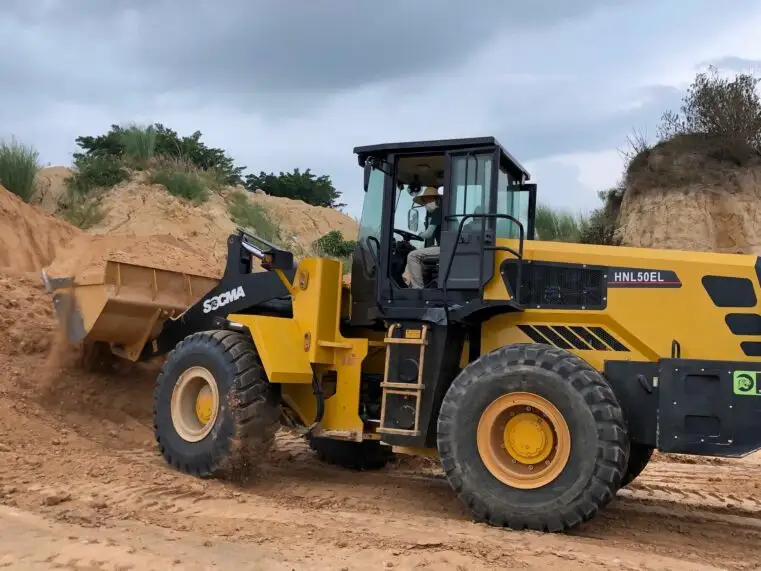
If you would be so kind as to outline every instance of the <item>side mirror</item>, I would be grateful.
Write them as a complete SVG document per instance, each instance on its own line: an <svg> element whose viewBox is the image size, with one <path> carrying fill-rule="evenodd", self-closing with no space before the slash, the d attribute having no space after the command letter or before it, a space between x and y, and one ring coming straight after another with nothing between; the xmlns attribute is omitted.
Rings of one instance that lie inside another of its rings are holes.
<svg viewBox="0 0 761 571"><path fill-rule="evenodd" d="M417 209L413 207L408 212L408 229L412 232L417 232L419 225L419 214Z"/></svg>
<svg viewBox="0 0 761 571"><path fill-rule="evenodd" d="M364 167L364 178L363 187L365 192L367 192L372 172L372 166L369 161L366 161Z"/></svg>

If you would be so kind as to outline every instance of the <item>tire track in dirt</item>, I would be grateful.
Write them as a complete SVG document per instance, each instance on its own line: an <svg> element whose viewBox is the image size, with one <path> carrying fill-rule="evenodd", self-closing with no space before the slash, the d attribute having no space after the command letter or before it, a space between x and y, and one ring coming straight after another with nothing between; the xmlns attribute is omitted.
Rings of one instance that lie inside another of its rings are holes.
<svg viewBox="0 0 761 571"><path fill-rule="evenodd" d="M498 563L517 568L542 559L589 567L631 569L690 569L713 568L750 569L748 561L761 561L761 527L761 515L752 496L735 496L746 509L727 508L723 478L703 492L684 491L679 480L659 480L661 468L657 463L594 520L575 533L558 537L499 530L473 523L441 476L401 466L372 473L355 473L320 464L307 450L305 444L289 436L279 436L273 459L264 466L258 482L244 489L213 480L202 481L170 471L154 451L144 448L116 452L113 458L118 466L129 466L133 478L86 479L69 483L70 494L84 505L100 505L99 515L111 520L132 520L171 529L261 541L287 537L289 543L313 550L315 543L340 551L350 546L407 554L414 552L455 554L488 567ZM32 484L27 492L43 498L55 492L55 485ZM690 469L692 478L704 483L716 478ZM670 473L681 471L670 466Z"/></svg>
<svg viewBox="0 0 761 571"><path fill-rule="evenodd" d="M761 561L759 518L754 502L756 464L744 460L689 464L673 461L656 461L603 512L576 532L562 536L550 536L490 528L474 522L446 482L436 462L402 457L394 464L379 472L355 473L319 463L301 438L283 430L277 437L275 449L254 483L244 488L213 480L200 480L175 472L166 466L153 445L149 403L131 395L138 389L149 400L154 374L139 369L111 379L68 371L46 399L31 398L17 386L8 386L8 402L0 404L0 436L5 435L9 451L0 453L0 460L8 467L0 472L0 488L15 489L0 500L57 521L96 528L127 524L153 529L224 539L244 545L268 546L277 558L290 561L295 554L316 560L345 561L350 570L369 553L380 567L384 561L394 562L395 568L448 569L550 569L753 569L749 562ZM341 569L341 564L323 567L298 564L295 569Z"/></svg>

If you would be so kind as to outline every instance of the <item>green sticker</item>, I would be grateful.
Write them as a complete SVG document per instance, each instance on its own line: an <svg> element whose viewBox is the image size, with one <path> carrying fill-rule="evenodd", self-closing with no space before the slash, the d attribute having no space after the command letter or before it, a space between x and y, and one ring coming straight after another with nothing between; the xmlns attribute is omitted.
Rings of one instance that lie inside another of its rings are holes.
<svg viewBox="0 0 761 571"><path fill-rule="evenodd" d="M733 375L733 390L735 395L748 396L761 396L761 387L757 381L757 378L759 374L757 371L735 371Z"/></svg>

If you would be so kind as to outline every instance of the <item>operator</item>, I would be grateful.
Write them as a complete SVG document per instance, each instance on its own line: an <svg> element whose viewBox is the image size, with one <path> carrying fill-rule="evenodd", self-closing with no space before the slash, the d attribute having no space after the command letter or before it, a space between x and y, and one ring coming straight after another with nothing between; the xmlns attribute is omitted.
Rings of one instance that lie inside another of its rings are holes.
<svg viewBox="0 0 761 571"><path fill-rule="evenodd" d="M424 241L434 237L435 246L420 248L409 253L404 277L410 288L417 289L425 288L422 273L422 262L425 257L438 257L440 253L440 245L442 217L440 205L442 198L435 187L427 187L423 193L412 200L417 204L423 205L429 215L427 228L419 235Z"/></svg>

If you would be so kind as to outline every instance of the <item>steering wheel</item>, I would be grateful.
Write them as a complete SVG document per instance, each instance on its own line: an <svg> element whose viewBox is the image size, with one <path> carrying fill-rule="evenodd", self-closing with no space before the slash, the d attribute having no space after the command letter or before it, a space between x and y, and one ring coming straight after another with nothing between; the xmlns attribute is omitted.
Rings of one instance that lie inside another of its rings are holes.
<svg viewBox="0 0 761 571"><path fill-rule="evenodd" d="M393 228L393 232L400 235L403 239L407 241L414 240L423 241L423 238L420 236L404 230Z"/></svg>

